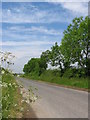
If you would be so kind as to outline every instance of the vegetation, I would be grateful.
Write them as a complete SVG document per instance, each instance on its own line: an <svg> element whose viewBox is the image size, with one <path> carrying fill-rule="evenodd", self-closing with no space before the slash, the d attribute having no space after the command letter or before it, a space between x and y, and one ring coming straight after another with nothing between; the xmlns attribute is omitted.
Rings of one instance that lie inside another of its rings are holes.
<svg viewBox="0 0 90 120"><path fill-rule="evenodd" d="M59 45L58 46L57 41L54 46L51 47L51 50L47 50L41 54L40 58L33 58L25 65L23 70L25 74L24 76L29 76L29 78L45 80L46 81L52 82L60 84L70 85L71 86L75 86L79 87L88 88L88 81L87 81L90 74L90 60L89 56L90 48L90 36L88 36L88 28L90 20L90 19L88 16L84 19L83 17L73 19L72 23L71 23L63 33L64 35L61 41L61 44ZM48 66L49 63L51 66L58 67L58 71L57 69L55 73L55 70L47 70Z"/></svg>
<svg viewBox="0 0 90 120"><path fill-rule="evenodd" d="M9 67L10 65L14 65L14 63L12 63L12 59L16 56L12 55L13 54L9 52L5 52L5 53L0 51L0 104L1 102L0 106L1 104L0 109L0 118L3 118L1 117L5 118L12 117L16 115L16 114L15 110L17 109L12 109L15 107L11 107L15 104L18 104L20 97L21 97L20 94L17 94L19 89L18 88L18 87L15 80L14 79L12 75L13 74L10 74L11 69L10 71ZM19 99L16 100L16 98L17 98ZM4 68L2 67L3 65L4 67ZM14 97L15 95L15 98Z"/></svg>
<svg viewBox="0 0 90 120"><path fill-rule="evenodd" d="M9 70L10 65L14 65L14 63L12 61L15 57L12 53L8 52L4 52L0 51L0 70L2 67L2 65L5 69L6 70L11 72L10 68Z"/></svg>
<svg viewBox="0 0 90 120"><path fill-rule="evenodd" d="M2 117L2 90L1 85L2 81L1 80L2 80L2 76L0 75L0 120Z"/></svg>
<svg viewBox="0 0 90 120"><path fill-rule="evenodd" d="M29 114L29 109L30 109L28 105L29 103L27 104L26 98L24 100L23 93L27 95L27 91L26 92L24 88L23 87L23 86L17 84L16 80L14 79L14 75L13 75L11 70L10 70L9 66L13 64L13 65L15 64L11 61L10 57L11 59L13 55L11 53L7 52L6 53L0 52L1 54L0 59L1 57L1 62L2 64L0 66L0 104L1 102L0 107L0 119L13 118L22 118L27 116L22 116L27 113L27 109L28 110L28 114L32 115L31 114L30 112ZM30 95L32 94L29 91ZM30 101L31 99L29 95ZM3 65L4 67L4 68L2 67ZM35 96L34 98L36 99ZM22 91L21 89L22 87ZM27 97L29 96L25 96Z"/></svg>
<svg viewBox="0 0 90 120"><path fill-rule="evenodd" d="M28 73L32 72L38 75L42 75L40 74L44 72L45 69L46 71L47 65L46 60L42 58L32 58L24 67L23 71L26 73Z"/></svg>
<svg viewBox="0 0 90 120"><path fill-rule="evenodd" d="M1 82L1 78L0 81L0 86L2 85L2 100L0 102L2 102L2 106L1 111L0 118L6 119L6 118L10 119L11 118L23 118L28 116L25 116L23 115L28 112L26 111L30 109L26 101L26 99L24 100L23 96L21 93L23 91L19 90L21 89L21 86L23 90L23 87L21 85L19 86L16 82L16 80L15 80L13 75L9 73L5 74L3 74L2 77L2 83ZM27 93L25 93L25 92L25 90L23 94L28 94ZM27 113L30 114L31 116L31 113ZM32 90L31 88L30 90Z"/></svg>
<svg viewBox="0 0 90 120"><path fill-rule="evenodd" d="M87 89L86 90L90 89L88 85L89 84L90 84L89 78L85 77L87 78L82 78L74 77L70 78L66 77L60 77L60 71L54 70L47 70L45 71L39 76L35 74L30 74L32 73L28 74L25 74L21 76L29 79L31 79L41 81L47 82L50 83L59 84L57 85L69 87L75 88L79 89L77 88L83 88L83 90Z"/></svg>
<svg viewBox="0 0 90 120"><path fill-rule="evenodd" d="M19 92L18 86L15 80L14 81L14 77L10 74L9 73L7 74L3 74L2 79L2 118L14 118L18 116L19 116L20 112L20 111L21 105L20 107L21 95L17 92Z"/></svg>

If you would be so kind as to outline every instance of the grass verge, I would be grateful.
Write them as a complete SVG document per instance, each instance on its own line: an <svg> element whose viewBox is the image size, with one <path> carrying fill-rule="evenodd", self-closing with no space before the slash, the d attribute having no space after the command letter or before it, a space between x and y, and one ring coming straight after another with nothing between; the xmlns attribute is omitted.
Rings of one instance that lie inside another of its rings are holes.
<svg viewBox="0 0 90 120"><path fill-rule="evenodd" d="M24 101L22 104L22 99L23 99L21 94L20 93L20 89L16 82L16 81L12 75L10 74L4 74L2 77L2 116L3 120L5 118L22 118L24 113L25 113L25 109L26 111L28 106Z"/></svg>
<svg viewBox="0 0 90 120"><path fill-rule="evenodd" d="M0 74L0 120L1 120L2 116L2 85L1 87L2 82L1 79L2 81L2 76Z"/></svg>
<svg viewBox="0 0 90 120"><path fill-rule="evenodd" d="M90 82L89 78L81 78L75 77L69 78L65 77L61 77L57 74L52 71L47 71L49 70L46 71L42 74L40 76L34 75L36 74L31 74L23 75L23 77L30 79L42 81L52 83L54 83L58 85L69 87L79 89L77 88L88 91L89 90L90 90L89 86Z"/></svg>

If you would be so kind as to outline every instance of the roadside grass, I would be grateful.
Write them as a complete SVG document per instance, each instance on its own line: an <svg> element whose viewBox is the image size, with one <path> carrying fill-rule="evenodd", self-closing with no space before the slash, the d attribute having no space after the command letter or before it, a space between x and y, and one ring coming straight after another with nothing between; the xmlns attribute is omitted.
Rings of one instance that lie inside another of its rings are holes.
<svg viewBox="0 0 90 120"><path fill-rule="evenodd" d="M34 74L29 74L25 75L24 73L23 77L35 80L38 80L46 82L53 83L64 86L75 88L82 88L87 90L90 89L89 85L90 83L90 82L89 78L85 78L73 77L70 78L66 77L60 77L59 74L52 71L46 70L48 71L46 71L42 74L39 76L38 76Z"/></svg>
<svg viewBox="0 0 90 120"><path fill-rule="evenodd" d="M24 111L22 110L26 109L25 106L26 108L26 103L22 103L21 100L22 102L22 95L20 94L20 90L18 85L17 85L16 81L13 76L14 75L9 74L6 74L2 75L2 118L21 118Z"/></svg>
<svg viewBox="0 0 90 120"><path fill-rule="evenodd" d="M2 85L1 87L2 81L2 76L0 74L0 120L1 120L2 116Z"/></svg>

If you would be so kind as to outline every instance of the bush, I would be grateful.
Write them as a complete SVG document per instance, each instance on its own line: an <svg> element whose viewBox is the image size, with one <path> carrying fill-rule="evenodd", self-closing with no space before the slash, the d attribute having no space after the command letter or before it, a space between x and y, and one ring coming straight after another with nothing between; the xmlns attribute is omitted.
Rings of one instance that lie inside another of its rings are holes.
<svg viewBox="0 0 90 120"><path fill-rule="evenodd" d="M73 70L71 69L72 68L68 69L64 72L63 77L68 77L69 78L74 76Z"/></svg>
<svg viewBox="0 0 90 120"><path fill-rule="evenodd" d="M83 69L70 68L68 69L64 72L63 77L69 77L67 78L75 77L79 77L77 78L81 77L85 77L85 70Z"/></svg>

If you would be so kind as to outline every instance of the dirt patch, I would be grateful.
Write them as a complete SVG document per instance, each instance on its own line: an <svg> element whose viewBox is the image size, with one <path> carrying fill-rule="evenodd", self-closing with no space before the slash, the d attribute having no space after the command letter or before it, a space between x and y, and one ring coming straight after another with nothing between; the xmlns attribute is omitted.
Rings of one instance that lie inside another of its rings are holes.
<svg viewBox="0 0 90 120"><path fill-rule="evenodd" d="M22 118L37 118L36 114L35 113L30 105L26 105L25 109L23 113Z"/></svg>

